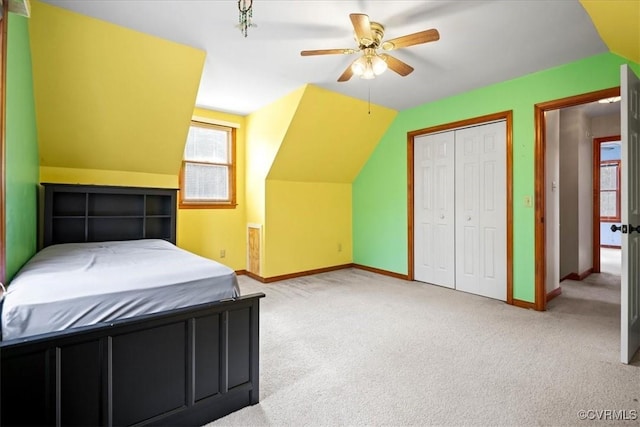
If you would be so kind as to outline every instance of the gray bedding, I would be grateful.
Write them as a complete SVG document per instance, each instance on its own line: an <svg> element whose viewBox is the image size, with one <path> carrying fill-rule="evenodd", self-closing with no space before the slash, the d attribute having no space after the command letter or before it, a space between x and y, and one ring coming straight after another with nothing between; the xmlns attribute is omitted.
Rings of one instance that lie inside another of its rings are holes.
<svg viewBox="0 0 640 427"><path fill-rule="evenodd" d="M239 296L237 277L231 268L181 249L163 240L143 240L90 243L73 243L49 246L38 253L23 267L12 281L5 296L2 314L2 340L8 340L152 313Z"/></svg>

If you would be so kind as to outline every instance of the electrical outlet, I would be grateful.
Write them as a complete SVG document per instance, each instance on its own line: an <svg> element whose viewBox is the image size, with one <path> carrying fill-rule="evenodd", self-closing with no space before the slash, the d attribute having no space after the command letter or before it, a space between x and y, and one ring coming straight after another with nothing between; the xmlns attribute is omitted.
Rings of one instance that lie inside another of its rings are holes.
<svg viewBox="0 0 640 427"><path fill-rule="evenodd" d="M225 249L221 249L220 252L220 258L225 258L226 254L226 250Z"/></svg>
<svg viewBox="0 0 640 427"><path fill-rule="evenodd" d="M524 197L524 203L526 207L532 207L532 197L528 195Z"/></svg>
<svg viewBox="0 0 640 427"><path fill-rule="evenodd" d="M338 248L338 252L341 252L342 250L342 244L340 243L338 243L338 247L336 248Z"/></svg>

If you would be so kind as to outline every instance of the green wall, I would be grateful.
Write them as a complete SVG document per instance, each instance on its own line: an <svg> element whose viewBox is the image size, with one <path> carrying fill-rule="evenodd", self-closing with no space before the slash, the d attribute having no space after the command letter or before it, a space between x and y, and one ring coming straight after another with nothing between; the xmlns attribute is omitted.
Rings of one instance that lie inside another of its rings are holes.
<svg viewBox="0 0 640 427"><path fill-rule="evenodd" d="M36 252L37 238L37 187L39 176L39 164L30 48L27 18L9 13L6 106L6 156L5 160L6 196L6 273L8 282L17 271Z"/></svg>
<svg viewBox="0 0 640 427"><path fill-rule="evenodd" d="M534 104L607 88L619 86L620 65L628 61L614 54L605 53L568 64L430 103L400 112L353 184L353 241L354 263L408 275L407 222L407 132L507 110L513 110L513 143L514 283L514 298L534 303L534 208L524 206L525 196L534 197ZM639 64L631 64L636 71L640 70Z"/></svg>

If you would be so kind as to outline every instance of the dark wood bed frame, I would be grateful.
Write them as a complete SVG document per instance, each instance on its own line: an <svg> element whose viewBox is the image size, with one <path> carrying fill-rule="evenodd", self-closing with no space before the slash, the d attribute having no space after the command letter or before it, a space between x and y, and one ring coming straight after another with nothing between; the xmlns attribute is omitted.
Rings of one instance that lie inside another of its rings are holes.
<svg viewBox="0 0 640 427"><path fill-rule="evenodd" d="M264 294L258 293L236 298L95 325L7 341L0 342L0 425L201 425L259 401L259 303ZM44 184L43 246L54 243L149 238L164 238L175 243L176 205L176 190L142 188Z"/></svg>

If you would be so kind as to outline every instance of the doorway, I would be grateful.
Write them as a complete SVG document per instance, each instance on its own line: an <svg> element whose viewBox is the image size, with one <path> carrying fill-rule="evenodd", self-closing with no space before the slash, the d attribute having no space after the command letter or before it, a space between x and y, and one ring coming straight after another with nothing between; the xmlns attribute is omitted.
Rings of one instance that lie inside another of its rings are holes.
<svg viewBox="0 0 640 427"><path fill-rule="evenodd" d="M549 182L548 176L546 151L547 145L547 138L546 113L558 110L596 102L602 99L615 97L620 95L620 88L612 88L586 94L543 103L535 105L535 127L536 131L535 146L535 250L536 257L535 266L535 310L544 311L548 300L557 295L558 291L547 291L547 265L549 261L547 257L548 238L547 229L550 225L547 220L547 198L550 190L555 182ZM583 273L588 275L590 271L577 271L578 276ZM595 246L592 237L591 246ZM593 254L589 258L593 259Z"/></svg>
<svg viewBox="0 0 640 427"><path fill-rule="evenodd" d="M611 136L599 137L594 138L593 149L593 272L598 273L605 270L608 272L620 270L620 266L615 263L616 257L620 265L621 234L614 231L621 226L621 170L623 166L621 162L621 153L620 134ZM606 268L604 270L600 267L605 263Z"/></svg>

